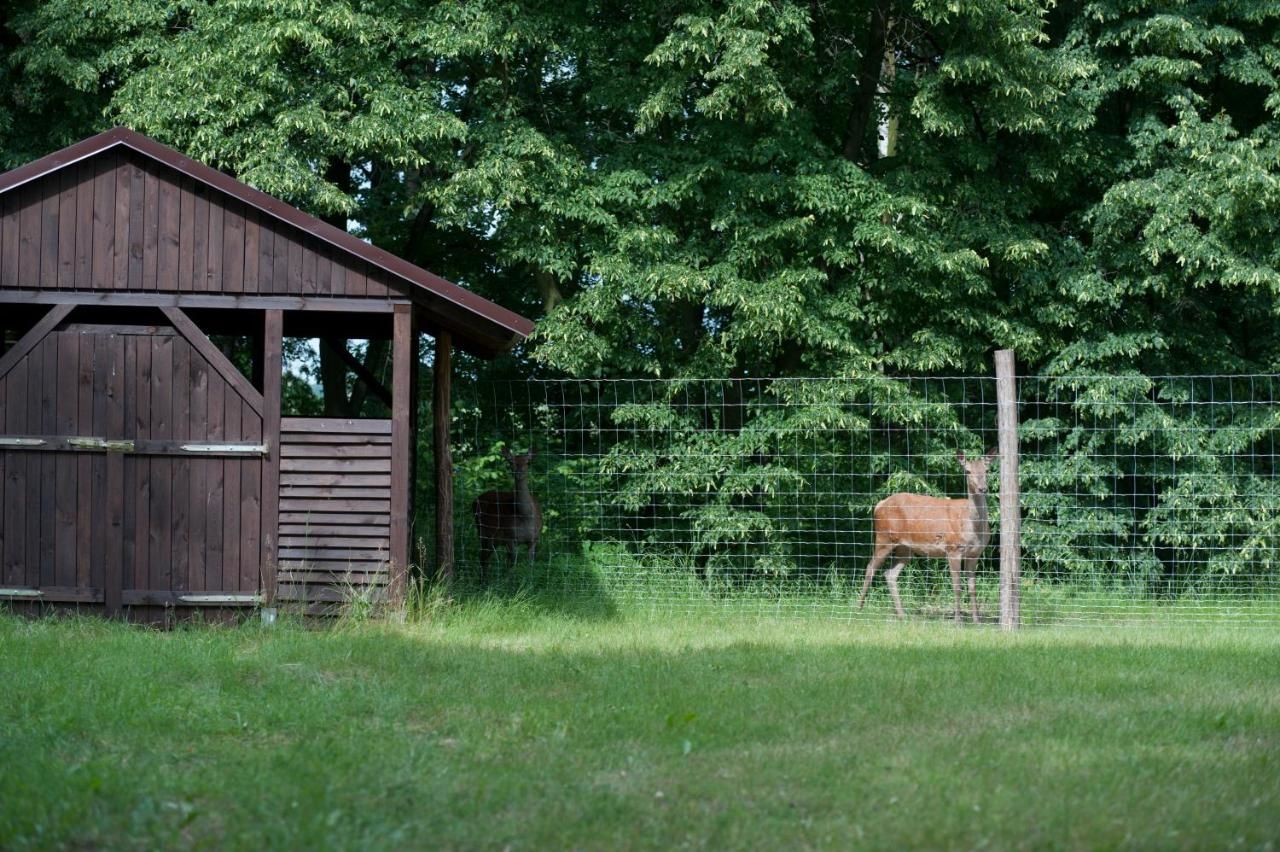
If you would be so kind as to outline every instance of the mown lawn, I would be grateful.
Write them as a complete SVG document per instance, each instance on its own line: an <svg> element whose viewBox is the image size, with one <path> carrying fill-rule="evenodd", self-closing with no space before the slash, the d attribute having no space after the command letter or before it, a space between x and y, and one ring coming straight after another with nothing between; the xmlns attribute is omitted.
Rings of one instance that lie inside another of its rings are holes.
<svg viewBox="0 0 1280 852"><path fill-rule="evenodd" d="M348 625L319 630L294 625L190 628L164 633L87 620L26 622L0 615L0 848L793 848L1273 848L1280 843L1280 637L1263 630L1043 629L1007 635L986 627L721 617L620 616L592 620L492 603L448 608L426 623Z"/></svg>

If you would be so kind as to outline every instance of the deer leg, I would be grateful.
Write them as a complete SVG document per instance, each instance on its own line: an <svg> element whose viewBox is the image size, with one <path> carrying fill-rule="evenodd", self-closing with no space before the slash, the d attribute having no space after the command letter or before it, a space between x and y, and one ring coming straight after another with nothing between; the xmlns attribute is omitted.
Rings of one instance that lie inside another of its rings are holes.
<svg viewBox="0 0 1280 852"><path fill-rule="evenodd" d="M858 608L862 609L871 584L876 571L887 557L892 550L892 546L882 546L876 548L872 558L866 568L864 580L858 602Z"/></svg>
<svg viewBox="0 0 1280 852"><path fill-rule="evenodd" d="M961 582L960 578L962 566L964 561L963 557L958 555L950 555L948 559L953 589L954 599L954 620L958 623L962 622L961 609Z"/></svg>
<svg viewBox="0 0 1280 852"><path fill-rule="evenodd" d="M971 607L971 613L972 623L979 623L979 616L976 595L976 577L977 557L971 557L966 560L965 566L967 577L969 596Z"/></svg>
<svg viewBox="0 0 1280 852"><path fill-rule="evenodd" d="M905 619L905 614L900 597L897 582L897 578L906 565L909 557L904 557L897 560L889 570L885 572L885 578L888 585L898 618Z"/></svg>

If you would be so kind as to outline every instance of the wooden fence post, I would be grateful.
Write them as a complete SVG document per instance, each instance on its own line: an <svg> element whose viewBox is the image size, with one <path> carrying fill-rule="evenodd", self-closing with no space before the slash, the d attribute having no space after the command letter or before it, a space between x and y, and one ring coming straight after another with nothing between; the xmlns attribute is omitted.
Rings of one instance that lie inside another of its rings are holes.
<svg viewBox="0 0 1280 852"><path fill-rule="evenodd" d="M999 618L1001 629L1014 631L1020 623L1020 507L1018 465L1018 420L1014 354L1012 350L1001 350L994 353L997 380L998 438L1000 464L1000 579Z"/></svg>
<svg viewBox="0 0 1280 852"><path fill-rule="evenodd" d="M413 305L395 304L393 318L392 411L392 458L390 544L390 575L387 593L389 601L398 606L405 601L411 552L410 546L414 473L411 467L414 420L412 384L417 379L417 343L414 331Z"/></svg>

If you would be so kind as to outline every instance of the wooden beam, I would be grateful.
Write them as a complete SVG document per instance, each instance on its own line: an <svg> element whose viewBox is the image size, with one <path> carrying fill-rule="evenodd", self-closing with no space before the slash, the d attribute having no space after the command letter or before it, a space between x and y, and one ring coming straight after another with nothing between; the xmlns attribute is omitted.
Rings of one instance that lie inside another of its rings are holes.
<svg viewBox="0 0 1280 852"><path fill-rule="evenodd" d="M433 444L436 502L435 533L435 554L437 578L447 582L453 580L455 563L454 540L454 510L453 473L450 444L451 438L451 380L452 340L449 334L439 334L436 338L434 365L432 410L433 418Z"/></svg>
<svg viewBox="0 0 1280 852"><path fill-rule="evenodd" d="M91 307L174 307L186 309L262 310L277 309L291 312L289 336L326 336L311 329L301 334L293 328L314 325L305 318L342 320L341 314L357 314L363 317L392 314L396 305L409 304L407 300L378 297L365 298L279 295L265 296L206 293L139 293L112 291L5 290L0 290L0 304L40 305L45 304L70 304ZM445 333L455 334L457 347L483 358L490 359L510 349L524 336L483 334L479 328L466 329L465 312L459 314L458 307L436 299L419 306L424 313L419 330L435 336ZM370 336L363 329L355 333L348 321L341 328L354 332L349 336Z"/></svg>
<svg viewBox="0 0 1280 852"><path fill-rule="evenodd" d="M263 444L239 442L204 443L179 440L125 439L111 440L98 436L32 435L5 435L0 438L0 449L10 449L28 452L119 453L148 456L207 457L243 458L249 456L266 455L267 449Z"/></svg>
<svg viewBox="0 0 1280 852"><path fill-rule="evenodd" d="M393 421L384 419L313 418L308 417L289 417L281 419L283 431L309 434L347 434L370 435L391 435L393 431Z"/></svg>
<svg viewBox="0 0 1280 852"><path fill-rule="evenodd" d="M104 599L104 592L100 589L76 587L63 587L45 586L38 588L0 588L0 599L13 600L35 600L48 602L89 603L102 603Z"/></svg>
<svg viewBox="0 0 1280 852"><path fill-rule="evenodd" d="M96 307L170 307L188 309L233 309L360 313L391 314L397 304L408 304L407 300L403 302L380 298L367 299L332 297L227 295L212 293L131 293L98 291L0 290L0 303L15 304L60 304Z"/></svg>
<svg viewBox="0 0 1280 852"><path fill-rule="evenodd" d="M230 362L222 352L180 308L164 306L161 310L179 332L237 392L256 414L260 416L264 415L264 404L263 397L244 375Z"/></svg>
<svg viewBox="0 0 1280 852"><path fill-rule="evenodd" d="M96 334L105 334L123 336L144 336L149 338L159 336L177 336L177 330L168 326L154 325L91 323L76 323L66 323L62 330L66 332Z"/></svg>
<svg viewBox="0 0 1280 852"><path fill-rule="evenodd" d="M264 330L263 379L263 440L268 449L262 476L262 550L260 590L267 606L274 605L278 574L277 564L279 521L281 438L283 312L275 309L265 312Z"/></svg>
<svg viewBox="0 0 1280 852"><path fill-rule="evenodd" d="M413 471L411 466L413 433L412 388L417 358L412 309L410 305L396 305L393 324L392 440L391 472L390 567L389 599L394 603L402 602L406 591L410 549Z"/></svg>
<svg viewBox="0 0 1280 852"><path fill-rule="evenodd" d="M51 310L26 333L10 350L0 357L0 378L4 377L11 369L64 320L73 309L74 305L57 305Z"/></svg>
<svg viewBox="0 0 1280 852"><path fill-rule="evenodd" d="M123 606L207 606L218 607L241 606L254 606L261 602L259 596L253 594L215 593L208 594L154 590L135 590L125 590L121 597Z"/></svg>
<svg viewBox="0 0 1280 852"><path fill-rule="evenodd" d="M347 313L324 311L309 311L305 312L291 312L286 315L285 336L309 338L345 338L368 339L383 338L389 341L392 335L392 312L382 313ZM384 384L389 384L389 377Z"/></svg>

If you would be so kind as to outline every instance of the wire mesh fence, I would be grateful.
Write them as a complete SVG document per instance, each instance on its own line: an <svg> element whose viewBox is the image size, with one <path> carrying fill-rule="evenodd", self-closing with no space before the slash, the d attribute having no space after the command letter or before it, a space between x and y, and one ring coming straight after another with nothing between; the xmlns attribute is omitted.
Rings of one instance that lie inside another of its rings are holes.
<svg viewBox="0 0 1280 852"><path fill-rule="evenodd" d="M975 454L997 445L995 379L986 377L902 378L875 374L848 378L788 379L491 382L468 387L455 404L456 586L462 593L527 591L676 614L707 607L785 614L884 619L894 611L879 575L862 610L857 599L874 542L873 511L878 501L897 491L963 499L967 487L956 452ZM1280 497L1276 480L1277 375L1144 377L1136 374L1018 379L1023 623L1202 621L1280 624ZM529 488L541 506L544 523L534 560L523 547L482 571L472 501L483 492L513 487L502 448L535 449ZM948 618L953 614L952 579L944 559L916 557L898 580L908 618ZM977 567L977 594L982 620L994 622L998 607L999 523L998 460L990 476L990 538ZM419 505L431 511L425 488Z"/></svg>

